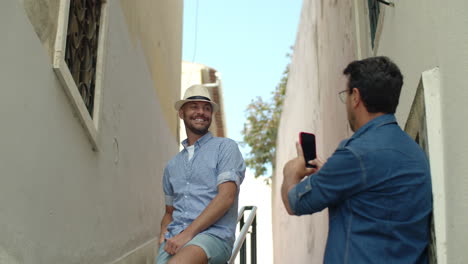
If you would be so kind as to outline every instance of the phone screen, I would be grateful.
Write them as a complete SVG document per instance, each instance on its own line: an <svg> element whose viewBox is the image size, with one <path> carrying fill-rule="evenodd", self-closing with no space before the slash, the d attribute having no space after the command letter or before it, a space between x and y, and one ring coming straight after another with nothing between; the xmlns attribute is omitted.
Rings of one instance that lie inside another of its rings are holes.
<svg viewBox="0 0 468 264"><path fill-rule="evenodd" d="M302 147L306 163L306 167L313 168L315 168L315 166L308 164L308 161L316 159L316 146L315 135L311 133L301 132L300 135L300 143Z"/></svg>

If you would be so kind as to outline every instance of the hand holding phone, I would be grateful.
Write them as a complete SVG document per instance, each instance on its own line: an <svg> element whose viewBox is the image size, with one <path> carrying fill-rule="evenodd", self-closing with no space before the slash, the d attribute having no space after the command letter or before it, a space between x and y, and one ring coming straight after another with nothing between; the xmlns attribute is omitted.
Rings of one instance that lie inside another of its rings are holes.
<svg viewBox="0 0 468 264"><path fill-rule="evenodd" d="M311 168L315 168L317 167L308 163L308 162L312 160L316 159L316 146L315 135L311 133L304 132L300 132L299 136L300 138L300 144L303 150L305 162L306 162L306 167Z"/></svg>

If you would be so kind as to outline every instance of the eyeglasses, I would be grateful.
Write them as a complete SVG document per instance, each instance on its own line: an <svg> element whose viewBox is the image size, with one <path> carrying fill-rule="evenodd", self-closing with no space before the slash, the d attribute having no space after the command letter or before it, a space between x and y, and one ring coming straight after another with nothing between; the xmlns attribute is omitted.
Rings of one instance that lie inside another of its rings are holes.
<svg viewBox="0 0 468 264"><path fill-rule="evenodd" d="M340 91L338 94L341 101L341 102L345 104L346 102L346 98L348 90L346 89L347 90Z"/></svg>

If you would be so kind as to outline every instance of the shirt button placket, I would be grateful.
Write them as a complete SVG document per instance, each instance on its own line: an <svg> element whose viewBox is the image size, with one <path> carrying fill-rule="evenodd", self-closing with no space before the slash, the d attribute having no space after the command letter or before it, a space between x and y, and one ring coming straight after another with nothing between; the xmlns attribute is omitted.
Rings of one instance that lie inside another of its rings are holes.
<svg viewBox="0 0 468 264"><path fill-rule="evenodd" d="M187 209L189 208L188 204L189 202L187 198L189 193L189 180L191 176L191 171L192 163L194 159L193 155L191 161L185 160L185 176L186 182L185 193L183 199L184 211L184 215L187 216Z"/></svg>

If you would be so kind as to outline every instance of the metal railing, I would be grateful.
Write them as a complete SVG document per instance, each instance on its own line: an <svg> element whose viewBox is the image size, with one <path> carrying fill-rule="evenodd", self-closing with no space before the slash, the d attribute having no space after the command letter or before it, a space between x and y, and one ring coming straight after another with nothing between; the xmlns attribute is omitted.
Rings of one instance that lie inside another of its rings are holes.
<svg viewBox="0 0 468 264"><path fill-rule="evenodd" d="M250 237L250 241L251 251L250 249L251 257L251 264L256 264L257 257L256 254L256 216L257 206L245 206L240 209L237 221L239 224L240 231L239 235L234 244L231 257L228 262L228 264L233 264L240 250L240 263L245 264L247 259L246 253L246 245L245 240L250 226L252 227ZM246 221L244 221L244 212L248 210L252 211L248 216Z"/></svg>

